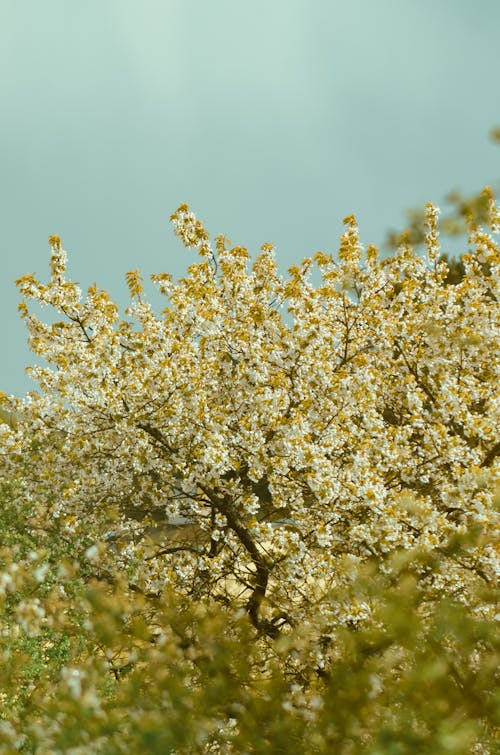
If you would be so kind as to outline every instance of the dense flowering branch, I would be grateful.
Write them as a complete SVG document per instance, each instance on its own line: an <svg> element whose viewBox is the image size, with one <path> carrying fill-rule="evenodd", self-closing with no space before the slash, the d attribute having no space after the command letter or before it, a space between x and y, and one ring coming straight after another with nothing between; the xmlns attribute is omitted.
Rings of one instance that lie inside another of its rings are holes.
<svg viewBox="0 0 500 755"><path fill-rule="evenodd" d="M491 502L499 471L499 253L491 235L472 227L463 280L452 286L446 283L448 267L439 255L437 208L426 206L426 256L419 258L405 241L392 259L380 260L374 246L363 250L354 216L347 217L337 259L321 252L291 268L288 280L279 277L272 247L265 244L251 266L249 252L218 237L213 248L204 227L184 204L172 216L174 230L186 246L197 248L201 258L178 283L165 273L152 278L168 304L158 316L144 297L139 270L126 274L132 300L123 320L105 292L92 285L86 296L66 276L67 257L59 237L51 237L51 279L46 285L29 275L18 280L32 348L48 366L30 368L41 389L14 407L23 421L10 432L8 444L22 451L36 434L42 450L32 472L39 482L45 474L58 494L49 512L72 534L84 529L105 544L101 561L127 568L134 583L149 592L171 587L186 593L241 601L256 628L275 636L279 615L298 621L320 600L323 626L357 622L370 614L370 606L328 604L328 585L349 583L348 563L386 557L397 548L440 549L450 536L476 526L493 527L498 519ZM459 560L450 555L435 574L421 574L430 595L442 586L469 601L476 580L492 579L498 568L497 554L479 546ZM62 315L60 321L48 326L31 314L25 301L32 299L50 306ZM321 274L320 285L311 283L314 268ZM490 219L499 215L491 199Z"/></svg>

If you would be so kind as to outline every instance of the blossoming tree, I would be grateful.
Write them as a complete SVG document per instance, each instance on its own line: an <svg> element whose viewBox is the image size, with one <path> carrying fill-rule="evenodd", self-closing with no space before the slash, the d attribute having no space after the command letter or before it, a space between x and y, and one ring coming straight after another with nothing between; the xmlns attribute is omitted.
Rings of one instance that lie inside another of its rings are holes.
<svg viewBox="0 0 500 755"><path fill-rule="evenodd" d="M299 681L309 668L318 679L329 679L340 659L342 632L377 624L379 594L359 588L359 576L376 563L377 573L389 575L401 553L413 555L403 565L418 585L418 621L431 621L433 607L446 595L489 622L496 611L492 590L499 570L498 525L495 491L500 474L500 365L499 318L500 254L489 231L471 225L462 281L448 285L446 262L440 259L437 208L427 205L424 257L403 242L394 257L380 260L375 246L362 247L355 218L347 216L337 258L320 252L291 268L286 281L278 273L272 246L266 244L252 263L248 251L219 236L212 245L205 229L185 204L172 215L174 229L186 247L198 249L200 261L177 283L166 273L151 276L166 302L160 315L146 301L139 270L126 274L131 300L123 320L106 292L92 285L86 295L66 275L67 257L59 237L51 235L51 277L46 285L29 274L18 281L32 349L46 364L30 368L40 388L22 401L4 398L4 414L17 419L3 427L4 471L14 470L21 456L30 457L23 484L44 493L32 520L82 549L88 577L113 586L125 574L128 589L154 607L167 593L188 604L220 604L237 623L246 615L267 666L300 631L309 638L300 652L284 654L286 672ZM500 214L488 189L484 192L489 230L500 230ZM28 308L29 299L57 311L56 321L46 324Z"/></svg>

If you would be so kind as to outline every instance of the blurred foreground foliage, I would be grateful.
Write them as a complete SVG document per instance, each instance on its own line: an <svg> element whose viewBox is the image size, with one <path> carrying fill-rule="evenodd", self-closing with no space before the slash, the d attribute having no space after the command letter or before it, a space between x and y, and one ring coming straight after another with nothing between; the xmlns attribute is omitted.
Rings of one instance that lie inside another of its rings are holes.
<svg viewBox="0 0 500 755"><path fill-rule="evenodd" d="M0 752L53 753L310 753L443 753L498 752L500 719L500 699L496 677L499 664L499 636L494 624L471 605L467 606L449 596L433 599L418 587L422 568L435 571L440 554L419 549L395 552L384 561L375 559L353 569L350 587L331 588L328 600L369 602L377 607L369 620L355 627L333 627L331 635L318 635L313 621L301 624L274 642L257 634L244 613L221 607L214 601L193 602L165 592L155 600L133 591L125 575L115 574L113 581L98 579L80 545L62 542L55 532L33 530L35 506L22 502L22 487L3 486L0 514L2 545L0 552L1 693ZM458 558L475 544L488 545L489 534L478 528L450 541L445 549ZM335 663L321 669L317 664L317 645L335 645ZM478 588L477 606L496 600L491 584Z"/></svg>

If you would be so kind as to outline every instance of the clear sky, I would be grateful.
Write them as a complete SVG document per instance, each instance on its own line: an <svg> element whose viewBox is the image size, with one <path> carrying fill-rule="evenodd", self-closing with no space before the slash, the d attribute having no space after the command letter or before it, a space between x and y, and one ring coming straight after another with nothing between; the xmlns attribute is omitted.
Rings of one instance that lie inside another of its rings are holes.
<svg viewBox="0 0 500 755"><path fill-rule="evenodd" d="M500 123L499 83L500 79L500 1L489 0L175 0L0 0L1 169L0 208L2 259L0 302L4 336L0 389L19 394L34 387L23 372L32 360L16 307L19 299L13 280L29 271L48 278L48 234L59 233L70 256L69 274L85 288L95 281L122 304L126 303L124 272L139 265L144 275L165 270L180 277L194 257L183 251L170 230L169 215L181 202L188 202L213 234L224 233L231 241L256 251L264 241L274 242L282 270L318 249L335 253L344 215L357 214L363 242L381 244L388 229L404 226L404 210L428 201L439 203L449 190L477 191L500 176L500 150L487 139L489 130Z"/></svg>

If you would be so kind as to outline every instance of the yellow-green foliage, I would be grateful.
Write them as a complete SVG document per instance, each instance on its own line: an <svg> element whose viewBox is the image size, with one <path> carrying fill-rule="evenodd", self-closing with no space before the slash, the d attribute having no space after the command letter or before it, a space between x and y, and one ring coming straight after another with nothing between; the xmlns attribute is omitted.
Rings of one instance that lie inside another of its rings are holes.
<svg viewBox="0 0 500 755"><path fill-rule="evenodd" d="M2 549L1 584L7 586L1 606L2 720L0 727L1 751L43 753L193 753L197 752L378 753L471 753L476 742L483 743L477 752L497 752L500 707L496 676L499 663L499 641L494 625L473 608L444 595L428 607L425 594L417 587L420 568L436 569L436 556L417 551L397 552L383 565L375 559L353 574L349 588L330 592L334 600L374 601L376 608L370 620L355 628L333 627L329 636L318 636L313 618L270 644L257 634L243 615L209 601L188 601L168 591L154 600L130 589L123 575L117 574L113 585L97 581L53 538L29 535L29 510L12 515L13 491L4 490L1 526L9 545ZM485 533L476 532L448 545L458 558L477 539L488 540ZM317 644L334 646L334 661L327 667L317 668ZM491 587L478 591L478 604L494 599ZM28 609L36 604L39 616Z"/></svg>

